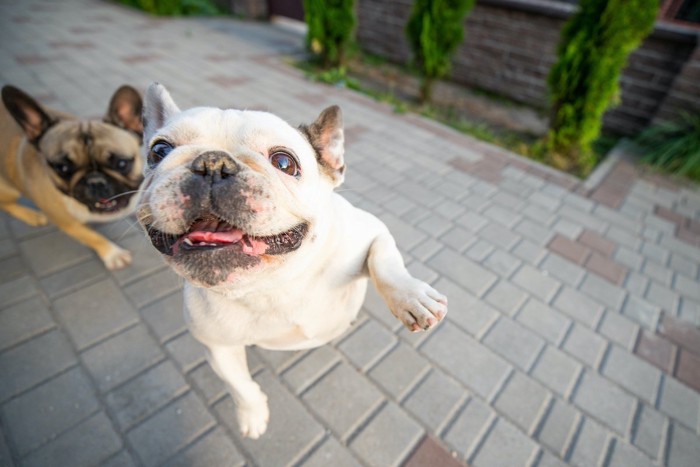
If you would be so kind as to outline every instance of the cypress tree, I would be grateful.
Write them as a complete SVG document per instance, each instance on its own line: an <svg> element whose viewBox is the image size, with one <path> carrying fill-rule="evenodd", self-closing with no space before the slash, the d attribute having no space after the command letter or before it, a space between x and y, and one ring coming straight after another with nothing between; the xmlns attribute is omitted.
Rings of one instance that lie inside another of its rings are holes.
<svg viewBox="0 0 700 467"><path fill-rule="evenodd" d="M548 83L552 103L548 141L551 161L561 169L590 169L594 163L590 145L600 135L603 115L608 108L619 101L619 77L629 55L653 29L659 6L659 0L579 0L580 9L564 26L557 52L558 60L549 72Z"/></svg>
<svg viewBox="0 0 700 467"><path fill-rule="evenodd" d="M451 67L450 58L452 54L462 41L464 36L464 19L467 13L473 6L475 0L415 0L413 7L406 29L406 34L413 52L415 64L418 68L422 76L420 95L421 102L425 102L430 100L433 82L447 75Z"/></svg>
<svg viewBox="0 0 700 467"><path fill-rule="evenodd" d="M304 0L305 20L308 26L307 45L311 51L320 56L324 68L342 66L345 59L345 51L351 37L355 23L354 0Z"/></svg>

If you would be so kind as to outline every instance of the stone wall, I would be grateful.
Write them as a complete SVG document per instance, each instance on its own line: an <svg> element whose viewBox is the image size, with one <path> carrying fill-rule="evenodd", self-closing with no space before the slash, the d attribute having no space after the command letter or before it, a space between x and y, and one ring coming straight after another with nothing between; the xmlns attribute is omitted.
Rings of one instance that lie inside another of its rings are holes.
<svg viewBox="0 0 700 467"><path fill-rule="evenodd" d="M499 94L542 109L547 109L547 94L546 77L556 58L555 53L561 27L576 8L573 4L550 0L479 0L465 21L466 39L454 55L452 78L456 82ZM700 92L697 92L698 70L697 33L671 25L659 24L656 29L631 56L621 79L621 103L605 115L605 128L624 134L634 134L657 118L672 119L679 108L700 107ZM410 51L404 31L413 0L357 0L358 27L357 40L364 49L398 63L409 63ZM689 59L697 65L684 66ZM675 80L679 73L686 78Z"/></svg>

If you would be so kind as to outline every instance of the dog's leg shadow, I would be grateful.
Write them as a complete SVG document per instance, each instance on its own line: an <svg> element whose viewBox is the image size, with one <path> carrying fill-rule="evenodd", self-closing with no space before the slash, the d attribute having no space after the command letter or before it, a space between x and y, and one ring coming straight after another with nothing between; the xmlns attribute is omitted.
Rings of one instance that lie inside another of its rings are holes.
<svg viewBox="0 0 700 467"><path fill-rule="evenodd" d="M226 382L236 407L238 423L242 435L256 440L266 431L269 418L269 412L267 398L258 385L251 377L247 364L244 346L208 346L208 359L210 364L219 377Z"/></svg>

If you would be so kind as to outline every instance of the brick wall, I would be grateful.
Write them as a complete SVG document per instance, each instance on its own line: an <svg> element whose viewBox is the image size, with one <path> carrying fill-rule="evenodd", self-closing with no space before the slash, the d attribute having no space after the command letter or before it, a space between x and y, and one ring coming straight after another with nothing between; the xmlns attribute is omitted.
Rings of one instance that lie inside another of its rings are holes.
<svg viewBox="0 0 700 467"><path fill-rule="evenodd" d="M689 112L691 111L700 112L700 46L697 46L691 56L675 79L672 87L659 109L654 120L655 122L673 120L679 113L684 111Z"/></svg>
<svg viewBox="0 0 700 467"><path fill-rule="evenodd" d="M575 9L574 5L561 2L544 0L479 0L465 21L466 39L454 55L452 77L454 81L506 96L539 108L547 108L547 94L546 77L556 58L555 53L561 27ZM691 104L700 105L700 94L692 85L697 82L698 68L683 66L696 48L697 36L673 26L659 25L656 30L631 56L621 79L621 103L605 115L605 128L624 134L633 134L652 122L663 103L665 118L671 118L678 109ZM413 0L357 0L358 23L357 40L364 49L399 63L408 63L411 54L404 31ZM688 79L679 83L683 91L671 92L677 74L687 69ZM673 98L666 104L667 95Z"/></svg>

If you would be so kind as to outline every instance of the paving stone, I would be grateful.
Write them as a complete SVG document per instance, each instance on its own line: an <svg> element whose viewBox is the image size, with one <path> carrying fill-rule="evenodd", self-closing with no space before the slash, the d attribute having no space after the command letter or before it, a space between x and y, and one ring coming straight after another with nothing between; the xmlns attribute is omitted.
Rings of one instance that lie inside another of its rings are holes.
<svg viewBox="0 0 700 467"><path fill-rule="evenodd" d="M580 290L596 301L615 311L619 310L625 298L625 292L611 283L592 274L588 274L584 279L580 287Z"/></svg>
<svg viewBox="0 0 700 467"><path fill-rule="evenodd" d="M600 425L588 417L584 418L574 443L569 461L571 465L580 466L596 466L601 465L606 455L611 434Z"/></svg>
<svg viewBox="0 0 700 467"><path fill-rule="evenodd" d="M688 323L683 322L676 318L668 314L664 314L660 322L658 330L659 334L667 338L681 347L691 351L697 355L700 355L700 329Z"/></svg>
<svg viewBox="0 0 700 467"><path fill-rule="evenodd" d="M496 276L482 267L463 257L457 253L448 249L443 249L428 261L428 265L440 273L445 275L458 284L464 287L470 292L477 296L481 296L496 280Z"/></svg>
<svg viewBox="0 0 700 467"><path fill-rule="evenodd" d="M39 237L26 240L19 243L20 248L29 265L34 273L39 277L44 277L55 272L74 265L91 257L93 254L89 248L79 243L62 232L55 231Z"/></svg>
<svg viewBox="0 0 700 467"><path fill-rule="evenodd" d="M698 264L685 257L675 253L674 252L671 256L669 263L669 267L675 271L684 275L689 278L697 277Z"/></svg>
<svg viewBox="0 0 700 467"><path fill-rule="evenodd" d="M487 224L488 220L484 217L476 212L468 211L464 214L456 218L455 221L459 224L467 229L472 232L477 232ZM470 205L471 209L477 209L476 205L471 204L475 200L470 197Z"/></svg>
<svg viewBox="0 0 700 467"><path fill-rule="evenodd" d="M137 325L94 346L82 353L81 358L85 366L92 375L100 391L105 392L128 380L164 357L163 353L141 325Z"/></svg>
<svg viewBox="0 0 700 467"><path fill-rule="evenodd" d="M325 467L332 465L335 467L361 467L362 464L355 458L348 448L342 445L334 437L329 437L321 446L314 451L310 457L303 461L304 467Z"/></svg>
<svg viewBox="0 0 700 467"><path fill-rule="evenodd" d="M138 376L106 395L105 401L121 430L125 431L141 421L186 392L189 388L183 377L178 372L172 362L164 361Z"/></svg>
<svg viewBox="0 0 700 467"><path fill-rule="evenodd" d="M666 435L667 427L667 419L657 411L649 406L642 404L632 439L633 444L644 452L653 459L658 459L661 454Z"/></svg>
<svg viewBox="0 0 700 467"><path fill-rule="evenodd" d="M648 276L659 283L667 286L671 286L673 276L673 272L669 269L654 262L655 261L646 260L642 268L642 273Z"/></svg>
<svg viewBox="0 0 700 467"><path fill-rule="evenodd" d="M677 274L673 286L673 288L679 292L683 296L692 298L694 300L700 300L700 287L698 287L698 283L696 280L690 279L681 274Z"/></svg>
<svg viewBox="0 0 700 467"><path fill-rule="evenodd" d="M65 296L54 301L54 307L65 328L71 337L78 350L83 349L138 322L138 315L127 299L111 280L105 280L97 283Z"/></svg>
<svg viewBox="0 0 700 467"><path fill-rule="evenodd" d="M394 237L397 244L402 251L409 251L426 239L426 234L419 230L411 226L400 219L390 214L382 214L381 219L386 225Z"/></svg>
<svg viewBox="0 0 700 467"><path fill-rule="evenodd" d="M547 250L534 242L523 238L512 250L512 253L516 256L533 265L537 265L547 253Z"/></svg>
<svg viewBox="0 0 700 467"><path fill-rule="evenodd" d="M603 237L597 233L591 230L584 229L584 230L578 239L578 242L596 251L604 256L609 257L613 254L617 247L615 243Z"/></svg>
<svg viewBox="0 0 700 467"><path fill-rule="evenodd" d="M533 380L519 372L515 372L506 385L494 401L494 407L529 435L532 435L539 421L544 414L550 399L549 393L540 385Z"/></svg>
<svg viewBox="0 0 700 467"><path fill-rule="evenodd" d="M190 392L170 404L128 432L127 439L143 464L147 466L159 465L212 427L216 422L204 405L194 394ZM168 428L170 427L177 427L176 431Z"/></svg>
<svg viewBox="0 0 700 467"><path fill-rule="evenodd" d="M463 464L453 457L453 455L448 451L437 441L432 437L426 435L418 446L406 461L402 465L402 467L419 467L431 465L439 465L443 467L462 467Z"/></svg>
<svg viewBox="0 0 700 467"><path fill-rule="evenodd" d="M411 453L424 434L423 430L420 425L410 418L393 403L389 402L378 412L350 443L350 448L362 459L370 465L397 466Z"/></svg>
<svg viewBox="0 0 700 467"><path fill-rule="evenodd" d="M675 379L666 376L662 384L661 395L659 399L658 406L659 410L684 424L685 426L695 430L698 424L700 405L700 396L697 392Z"/></svg>
<svg viewBox="0 0 700 467"><path fill-rule="evenodd" d="M19 454L23 455L56 437L65 430L76 424L98 410L99 404L91 388L90 381L79 368L75 367L22 394L3 405L1 410L3 422L12 429L8 434Z"/></svg>
<svg viewBox="0 0 700 467"><path fill-rule="evenodd" d="M507 228L496 223L489 223L483 228L479 230L478 235L482 238L505 250L509 250L519 241L520 237Z"/></svg>
<svg viewBox="0 0 700 467"><path fill-rule="evenodd" d="M99 465L102 467L136 467L137 465L130 455L126 450L122 450L108 459L104 461Z"/></svg>
<svg viewBox="0 0 700 467"><path fill-rule="evenodd" d="M150 327L162 343L178 335L186 330L186 326L184 318L184 298L181 290L180 290L145 307L141 310L141 314Z"/></svg>
<svg viewBox="0 0 700 467"><path fill-rule="evenodd" d="M338 347L348 358L354 364L361 369L366 370L373 365L387 353L396 344L397 340L395 336L385 328L373 320L368 320L340 343Z"/></svg>
<svg viewBox="0 0 700 467"><path fill-rule="evenodd" d="M611 346L605 362L601 371L602 374L637 396L651 404L655 403L661 378L661 372L656 368L625 350L615 346Z"/></svg>
<svg viewBox="0 0 700 467"><path fill-rule="evenodd" d="M132 255L132 262L128 268L114 271L112 273L117 282L122 286L129 283L139 280L163 267L164 261L161 255L150 243L145 237L139 233L139 235L133 235L118 241L121 247L129 250Z"/></svg>
<svg viewBox="0 0 700 467"><path fill-rule="evenodd" d="M206 350L205 346L196 340L189 332L186 332L167 342L165 347L172 357L178 364L183 371L187 372L204 362L206 358Z"/></svg>
<svg viewBox="0 0 700 467"><path fill-rule="evenodd" d="M283 373L284 379L296 394L300 394L340 361L340 355L336 350L329 346L321 346L311 351Z"/></svg>
<svg viewBox="0 0 700 467"><path fill-rule="evenodd" d="M582 265L590 255L590 248L561 234L556 234L547 245L548 249L551 251L575 264Z"/></svg>
<svg viewBox="0 0 700 467"><path fill-rule="evenodd" d="M587 369L583 374L581 381L572 398L573 403L624 437L627 435L636 404L635 399L605 379Z"/></svg>
<svg viewBox="0 0 700 467"><path fill-rule="evenodd" d="M23 391L40 382L53 376L77 363L76 357L68 341L60 331L52 330L15 347L0 354L0 366L3 376L0 380L0 402Z"/></svg>
<svg viewBox="0 0 700 467"><path fill-rule="evenodd" d="M666 339L649 331L643 330L640 334L634 350L635 354L663 371L672 375L675 365L677 352L677 347L672 343Z"/></svg>
<svg viewBox="0 0 700 467"><path fill-rule="evenodd" d="M694 324L700 328L700 302L696 302L687 298L683 298L680 303L678 318L682 320Z"/></svg>
<svg viewBox="0 0 700 467"><path fill-rule="evenodd" d="M581 370L581 366L574 360L554 347L546 346L544 351L532 370L531 374L551 390L563 397L567 398L573 388L576 381Z"/></svg>
<svg viewBox="0 0 700 467"><path fill-rule="evenodd" d="M429 370L430 366L429 362L411 347L406 344L401 343L387 355L368 373L371 378L382 386L391 396L397 400L401 400L406 394Z"/></svg>
<svg viewBox="0 0 700 467"><path fill-rule="evenodd" d="M645 296L652 303L658 306L665 311L675 315L680 299L677 294L666 287L659 285L656 281L651 281Z"/></svg>
<svg viewBox="0 0 700 467"><path fill-rule="evenodd" d="M548 275L573 287L578 287L586 274L586 270L562 257L554 254L547 254L547 255L540 265L540 269L548 273Z"/></svg>
<svg viewBox="0 0 700 467"><path fill-rule="evenodd" d="M649 286L652 281L648 277L633 271L627 274L627 278L624 285L625 289L635 295L642 297L646 296Z"/></svg>
<svg viewBox="0 0 700 467"><path fill-rule="evenodd" d="M616 343L626 349L631 350L635 345L640 330L638 325L624 316L607 310L604 314L599 326L599 333L603 336Z"/></svg>
<svg viewBox="0 0 700 467"><path fill-rule="evenodd" d="M545 419L537 433L537 439L545 446L561 457L565 457L569 446L572 441L579 423L580 415L574 408L558 399L555 399L549 409Z"/></svg>
<svg viewBox="0 0 700 467"><path fill-rule="evenodd" d="M218 376L207 362L205 362L197 367L189 373L189 375L195 387L203 394L204 400L208 405L212 405L227 394L227 387L223 380ZM250 368L251 374L255 373L255 370L251 369Z"/></svg>
<svg viewBox="0 0 700 467"><path fill-rule="evenodd" d="M616 285L620 285L624 282L628 270L623 266L608 258L597 253L593 253L585 262L584 267L588 270L607 280Z"/></svg>
<svg viewBox="0 0 700 467"><path fill-rule="evenodd" d="M163 465L169 467L233 467L245 465L245 459L225 433L221 428L217 427L206 435L189 446L182 452L177 454Z"/></svg>
<svg viewBox="0 0 700 467"><path fill-rule="evenodd" d="M473 336L481 336L493 323L501 315L483 301L479 300L471 294L453 282L444 278L440 278L435 284L435 288L439 290L449 297L449 320L457 324Z"/></svg>
<svg viewBox="0 0 700 467"><path fill-rule="evenodd" d="M675 375L680 381L699 392L700 392L700 357L686 350L682 349L679 353L678 361Z"/></svg>
<svg viewBox="0 0 700 467"><path fill-rule="evenodd" d="M39 297L34 297L11 306L0 311L0 351L1 351L49 330L56 326L44 302Z"/></svg>
<svg viewBox="0 0 700 467"><path fill-rule="evenodd" d="M629 295L622 310L623 315L628 317L635 321L643 327L650 330L656 329L658 323L661 315L661 309L657 306L650 302L634 295Z"/></svg>
<svg viewBox="0 0 700 467"><path fill-rule="evenodd" d="M27 275L25 275L0 284L0 309L4 308L32 297L39 294L39 290L33 278Z"/></svg>
<svg viewBox="0 0 700 467"><path fill-rule="evenodd" d="M102 460L106 459L121 449L121 440L112 428L109 420L102 411L98 413L64 433L49 443L34 451L23 459L22 465L32 467L44 467L50 465L78 467L100 465ZM85 439L90 439L90 443L86 443Z"/></svg>
<svg viewBox="0 0 700 467"><path fill-rule="evenodd" d="M501 317L494 325L483 339L482 342L499 354L523 370L528 371L539 354L544 345L544 341L533 333L517 323L505 317Z"/></svg>
<svg viewBox="0 0 700 467"><path fill-rule="evenodd" d="M449 368L454 377L480 396L488 400L493 397L500 386L511 370L510 366L503 360L491 351L454 326L449 321L442 324L432 335L421 348L421 352L440 366L444 368Z"/></svg>
<svg viewBox="0 0 700 467"><path fill-rule="evenodd" d="M525 218L516 226L515 231L521 235L533 241L541 244L546 242L554 236L551 231L546 226L527 218Z"/></svg>
<svg viewBox="0 0 700 467"><path fill-rule="evenodd" d="M510 467L516 465L526 465L532 461L537 453L537 446L534 442L512 425L500 417L495 423L491 431L473 458L469 463L477 467L483 466L494 467Z"/></svg>
<svg viewBox="0 0 700 467"><path fill-rule="evenodd" d="M492 252L496 250L496 247L488 241L480 239L471 244L466 251L465 254L468 258L476 262L481 262L485 260Z"/></svg>
<svg viewBox="0 0 700 467"><path fill-rule="evenodd" d="M483 264L485 266L490 270L502 277L507 278L511 276L513 272L519 268L522 262L514 256L499 249L494 250L488 257L484 259Z"/></svg>
<svg viewBox="0 0 700 467"><path fill-rule="evenodd" d="M590 298L574 289L564 285L553 302L554 307L579 322L594 329L602 316L603 310L603 306L599 304Z"/></svg>
<svg viewBox="0 0 700 467"><path fill-rule="evenodd" d="M597 334L591 331L588 328L574 323L562 347L562 349L576 358L583 363L593 368L597 368L603 356L606 346L606 341Z"/></svg>
<svg viewBox="0 0 700 467"><path fill-rule="evenodd" d="M555 345L559 345L565 336L571 324L570 320L553 308L531 297L516 316L517 321L524 325L544 338Z"/></svg>
<svg viewBox="0 0 700 467"><path fill-rule="evenodd" d="M615 439L610 456L608 465L612 467L628 467L626 466L652 467L656 464L651 461L647 456L633 446L619 439Z"/></svg>
<svg viewBox="0 0 700 467"><path fill-rule="evenodd" d="M124 293L129 297L136 307L141 308L155 301L172 293L181 288L182 279L178 276L169 268L165 268L146 277L123 288Z"/></svg>
<svg viewBox="0 0 700 467"><path fill-rule="evenodd" d="M474 244L477 239L477 237L475 233L469 230L456 226L449 230L440 237L440 241L451 248L461 253L467 250L470 246Z"/></svg>
<svg viewBox="0 0 700 467"><path fill-rule="evenodd" d="M527 294L525 292L506 281L500 280L488 291L484 298L486 302L487 302L505 314L513 316L527 298Z"/></svg>
<svg viewBox="0 0 700 467"><path fill-rule="evenodd" d="M613 255L614 260L623 265L627 266L630 270L637 271L641 270L642 265L644 261L644 257L638 253L629 248L622 246L621 245Z"/></svg>
<svg viewBox="0 0 700 467"><path fill-rule="evenodd" d="M442 438L458 451L462 459L467 459L471 457L494 422L496 415L489 405L478 399L472 397Z"/></svg>
<svg viewBox="0 0 700 467"><path fill-rule="evenodd" d="M227 397L218 403L214 407L223 421L238 438L238 442L261 467L274 467L282 465L294 465L307 454L320 442L326 431L299 401L268 371L264 371L255 378L269 398L270 420L266 433L258 440L243 439L239 437L235 416L235 410L231 398ZM343 409L356 415L359 407L357 398L345 400L337 392L333 393L327 385L326 397L333 398L337 408L338 401L343 401ZM351 390L359 388L351 384ZM310 404L315 409L317 405Z"/></svg>
<svg viewBox="0 0 700 467"><path fill-rule="evenodd" d="M379 405L383 399L381 393L356 371L345 363L341 363L328 373L304 394L302 398L324 421L326 425L343 439L347 439L352 433ZM338 401L343 401L344 410L338 411Z"/></svg>
<svg viewBox="0 0 700 467"><path fill-rule="evenodd" d="M567 464L560 459L549 452L550 451L541 451L540 457L537 463L537 467L565 467Z"/></svg>
<svg viewBox="0 0 700 467"><path fill-rule="evenodd" d="M670 467L691 467L697 465L697 461L700 457L700 444L696 435L682 426L675 424L671 428L671 434L668 449L668 461L667 465Z"/></svg>
<svg viewBox="0 0 700 467"><path fill-rule="evenodd" d="M67 293L79 290L84 287L95 282L106 279L108 276L103 263L97 258L90 258L90 259L69 267L59 270L40 279L41 286L45 293L52 299L58 297Z"/></svg>
<svg viewBox="0 0 700 467"><path fill-rule="evenodd" d="M554 279L551 278L529 265L525 264L515 274L512 279L514 283L543 301L548 303L560 287L560 283Z"/></svg>
<svg viewBox="0 0 700 467"><path fill-rule="evenodd" d="M466 397L468 393L452 379L438 369L433 369L429 374L411 393L402 404L434 433L439 433L445 426Z"/></svg>

